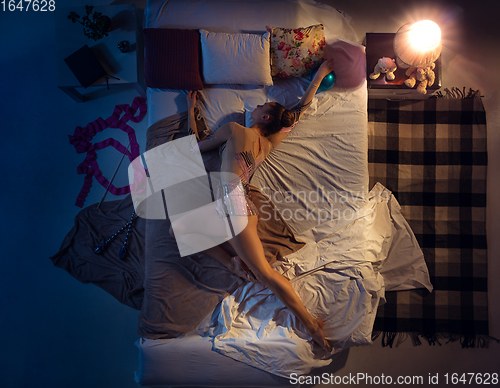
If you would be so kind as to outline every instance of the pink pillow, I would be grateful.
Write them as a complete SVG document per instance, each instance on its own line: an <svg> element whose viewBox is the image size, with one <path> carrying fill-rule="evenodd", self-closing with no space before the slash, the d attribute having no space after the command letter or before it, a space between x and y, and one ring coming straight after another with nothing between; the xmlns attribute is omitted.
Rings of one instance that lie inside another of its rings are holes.
<svg viewBox="0 0 500 388"><path fill-rule="evenodd" d="M168 89L199 90L203 89L203 84L200 73L200 36L198 30L153 28L143 29L145 52L145 81L147 86L153 88Z"/></svg>
<svg viewBox="0 0 500 388"><path fill-rule="evenodd" d="M267 31L271 32L271 75L276 78L285 78L300 77L309 74L313 69L321 64L324 60L324 49L325 43L324 26L320 24L304 28L291 29L283 28L267 27Z"/></svg>

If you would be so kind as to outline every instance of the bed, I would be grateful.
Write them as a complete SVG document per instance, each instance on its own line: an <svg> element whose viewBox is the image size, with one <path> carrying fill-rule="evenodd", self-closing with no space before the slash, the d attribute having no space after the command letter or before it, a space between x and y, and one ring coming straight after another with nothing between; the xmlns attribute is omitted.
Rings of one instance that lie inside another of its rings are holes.
<svg viewBox="0 0 500 388"><path fill-rule="evenodd" d="M149 1L145 16L145 28L200 29L216 33L265 33L267 26L295 28L324 24L326 43L325 54L336 59L337 84L331 91L318 93L310 108L291 133L258 169L251 183L269 196L298 239L306 243L304 247L274 263L274 268L290 279L296 291L314 315L325 317L325 331L337 353L348 347L369 344L376 311L387 290L422 287L432 290L423 256L391 192L380 184L368 188L367 145L367 103L364 49L358 45L348 17L336 9L310 1L243 2L227 1ZM293 373L304 374L331 362L332 356L316 348L300 330L300 324L268 290L258 284L246 283L238 286L188 333L174 339L158 338L157 331L140 330L142 336L138 343L141 361L135 380L145 386L210 384L217 385L270 385L281 383ZM203 103L201 109L209 127L215 129L230 120L248 125L249 112L266 101L277 101L288 107L295 105L309 83L305 76L286 79L274 79L273 85L205 84L201 91ZM149 125L185 110L185 90L151 88L147 91ZM202 69L208 66L203 46ZM388 278L383 275L384 271L399 274ZM390 271L397 266L403 271ZM145 299L148 293L146 279ZM194 373L179 373L186 370Z"/></svg>
<svg viewBox="0 0 500 388"><path fill-rule="evenodd" d="M149 0L145 12L146 76L149 126L144 159L148 170L148 153L177 139L188 137L186 126L186 89L199 89L202 96L200 111L210 129L214 131L226 122L235 121L247 126L251 124L250 112L259 104L275 100L289 109L297 103L310 82L306 75L283 78L282 70L269 65L280 46L272 40L287 28L300 37L308 35L307 27L320 25L325 37L324 58L334 58L337 80L332 89L317 93L311 105L292 131L258 168L251 182L278 220L272 231L265 230L267 223L263 223L262 236L268 259L274 269L286 276L312 315L324 318L325 334L335 349L330 354L315 346L296 319L268 289L257 283L248 283L230 273L215 260L201 253L181 258L174 239L168 235L168 212L138 218L130 234L129 259L122 263L106 252L101 256L98 270L81 273L94 266L81 253L116 231L116 225L128 220L134 208L131 196L123 200L104 202L98 212L94 204L83 210L53 261L81 281L91 281L111 293L123 303L140 310L138 332L139 366L134 378L140 386L266 386L289 385L292 374L301 375L329 364L343 349L370 344L376 312L387 291L421 288L433 291L424 257L393 193L379 183L369 188L366 69L364 48L359 46L349 16L334 8L308 0L249 1L219 0ZM203 161L208 171L217 168L218 152L203 154ZM170 199L163 189L147 195L157 204ZM165 50L165 43L182 42L174 51ZM167 171L178 174L183 166L178 166ZM184 83L175 83L184 76Z"/></svg>

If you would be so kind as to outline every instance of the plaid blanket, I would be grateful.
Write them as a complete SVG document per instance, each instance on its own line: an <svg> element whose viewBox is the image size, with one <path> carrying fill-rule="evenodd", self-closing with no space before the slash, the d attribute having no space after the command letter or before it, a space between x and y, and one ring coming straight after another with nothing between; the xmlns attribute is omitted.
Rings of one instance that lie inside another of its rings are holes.
<svg viewBox="0 0 500 388"><path fill-rule="evenodd" d="M486 118L481 99L474 95L470 98L432 98L422 101L403 101L369 100L369 160L370 188L378 181L393 192L424 253L434 291L420 290L386 292L387 303L379 308L374 327L374 338L383 333L382 344L390 346L410 337L415 345L421 344L420 337L427 339L430 344L440 343L439 339L461 340L463 347L485 346L490 338L488 333L487 278L486 199L487 148Z"/></svg>

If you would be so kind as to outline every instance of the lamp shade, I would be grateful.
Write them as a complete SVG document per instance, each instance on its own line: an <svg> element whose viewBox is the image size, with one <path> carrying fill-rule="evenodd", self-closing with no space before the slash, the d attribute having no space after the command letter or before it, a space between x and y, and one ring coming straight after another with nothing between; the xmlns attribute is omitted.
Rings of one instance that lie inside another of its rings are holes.
<svg viewBox="0 0 500 388"><path fill-rule="evenodd" d="M436 61L440 55L442 47L441 42L441 32L439 26L435 23L428 20L406 24L401 27L395 35L394 42L394 51L397 57L398 63L401 67L423 67L428 66Z"/></svg>

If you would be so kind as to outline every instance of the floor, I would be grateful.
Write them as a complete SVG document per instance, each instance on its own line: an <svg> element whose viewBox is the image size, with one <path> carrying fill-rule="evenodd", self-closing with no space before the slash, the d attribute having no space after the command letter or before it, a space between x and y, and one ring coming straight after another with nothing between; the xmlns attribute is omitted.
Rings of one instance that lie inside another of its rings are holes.
<svg viewBox="0 0 500 388"><path fill-rule="evenodd" d="M3 387L121 387L134 387L133 371L137 369L138 354L134 345L138 312L120 304L95 286L82 284L52 264L48 257L57 251L78 210L74 202L83 181L75 168L82 160L67 140L77 126L83 126L99 117L108 118L116 104L130 104L137 94L136 90L95 92L91 101L79 105L56 88L54 17L50 12L1 12L0 36L9 38L0 39L0 68L4 77L0 95L2 119L2 159L8 169L0 195L4 225L1 235L3 269L0 273L0 292L5 313L0 316L0 377ZM497 19L500 3L484 1L408 1L375 4L366 0L321 0L347 12L353 17L354 27L361 43L366 32L395 32L400 25L415 18L439 18L442 24L445 47L443 53L444 87L469 87L481 90L487 115L489 160L488 211L490 334L500 339L500 310L496 302L500 296L500 283L494 284L494 274L500 273L500 238L500 177L495 167L500 165L500 75L497 70L500 59L500 32ZM499 372L500 344L492 343L489 349L461 349L457 343L431 347L427 345L412 348L410 340L393 349L383 348L377 340L373 346L352 349L324 372L345 376L361 373L371 376L423 376L425 384L419 386L434 386L436 375L443 386L445 373L466 372ZM111 152L99 160L105 174L113 175L118 155ZM105 190L95 184L87 199L87 204L99 202ZM141 144L147 125L146 120L133 126ZM82 0L59 0L57 7L68 7L87 4ZM111 131L95 138L100 141L109 136L123 138L121 133ZM126 176L118 174L116 184L127 185ZM94 0L93 5L108 5L110 0ZM138 8L145 8L143 0L136 3Z"/></svg>

